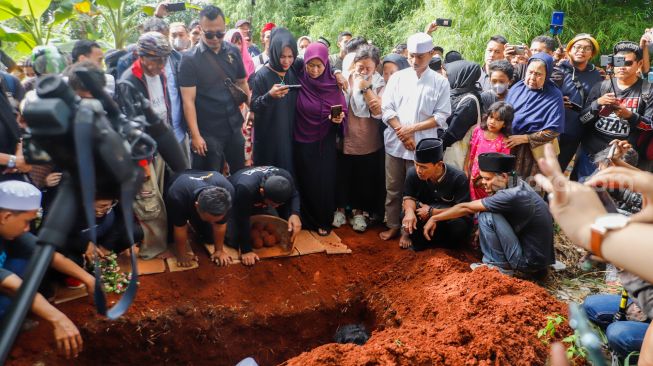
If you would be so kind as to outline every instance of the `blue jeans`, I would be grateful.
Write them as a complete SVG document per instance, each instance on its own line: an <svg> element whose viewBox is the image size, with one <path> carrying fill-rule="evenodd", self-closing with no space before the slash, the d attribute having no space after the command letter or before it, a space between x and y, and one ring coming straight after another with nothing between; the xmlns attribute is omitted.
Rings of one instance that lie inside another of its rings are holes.
<svg viewBox="0 0 653 366"><path fill-rule="evenodd" d="M3 268L7 270L12 272L20 277L22 277L26 269L28 261L27 259L17 258L9 258L5 263ZM0 320L4 315L4 314L13 300L9 297L4 295L0 295Z"/></svg>
<svg viewBox="0 0 653 366"><path fill-rule="evenodd" d="M577 180L582 183L584 180L595 172L598 167L593 161L594 157L589 154L581 145L577 151L574 169L577 175Z"/></svg>
<svg viewBox="0 0 653 366"><path fill-rule="evenodd" d="M617 295L600 294L598 295L590 295L584 301L583 306L590 320L598 325L605 331L610 349L622 359L626 357L632 352L639 351L649 324L647 323L635 321L623 321L613 322L614 315L618 310L621 296Z"/></svg>
<svg viewBox="0 0 653 366"><path fill-rule="evenodd" d="M483 254L483 263L490 264L500 267L507 270L522 270L526 268L526 263L520 242L513 229L502 214L488 212L482 212L478 216L480 246Z"/></svg>

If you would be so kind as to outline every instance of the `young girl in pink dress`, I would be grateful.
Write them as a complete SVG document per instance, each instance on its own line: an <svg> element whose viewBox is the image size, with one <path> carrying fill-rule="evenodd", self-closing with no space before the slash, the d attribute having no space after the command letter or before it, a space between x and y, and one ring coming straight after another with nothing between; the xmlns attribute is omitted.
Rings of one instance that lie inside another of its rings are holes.
<svg viewBox="0 0 653 366"><path fill-rule="evenodd" d="M480 126L475 127L470 143L469 155L466 160L465 173L469 176L471 200L481 199L488 196L482 183L479 170L478 161L478 156L483 153L496 152L510 154L510 148L506 147L506 140L509 135L514 115L514 110L510 104L500 101L492 104L488 110L486 118L482 120Z"/></svg>

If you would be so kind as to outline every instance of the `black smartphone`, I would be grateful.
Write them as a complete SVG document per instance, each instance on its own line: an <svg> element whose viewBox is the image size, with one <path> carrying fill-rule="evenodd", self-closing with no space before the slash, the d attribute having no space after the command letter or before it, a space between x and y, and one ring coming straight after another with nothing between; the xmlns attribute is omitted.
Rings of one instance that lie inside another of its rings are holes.
<svg viewBox="0 0 653 366"><path fill-rule="evenodd" d="M437 18L436 21L436 25L442 27L451 27L452 25L452 19Z"/></svg>
<svg viewBox="0 0 653 366"><path fill-rule="evenodd" d="M176 12L185 11L186 9L186 4L182 2L183 3L170 3L165 5L167 11L170 12Z"/></svg>
<svg viewBox="0 0 653 366"><path fill-rule="evenodd" d="M582 106L573 102L569 102L570 106L571 104L571 109L577 112L581 112L582 110Z"/></svg>
<svg viewBox="0 0 653 366"><path fill-rule="evenodd" d="M334 118L335 118L339 117L343 110L343 109L342 105L333 105L335 106L331 106L330 112L332 120Z"/></svg>
<svg viewBox="0 0 653 366"><path fill-rule="evenodd" d="M298 84L294 85L284 85L290 89L299 89L303 86L301 84Z"/></svg>

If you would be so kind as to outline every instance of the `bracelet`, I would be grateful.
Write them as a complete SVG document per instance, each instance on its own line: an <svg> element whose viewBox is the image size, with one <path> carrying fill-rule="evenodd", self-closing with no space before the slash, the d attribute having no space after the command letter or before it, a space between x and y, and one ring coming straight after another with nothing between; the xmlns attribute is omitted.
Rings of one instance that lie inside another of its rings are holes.
<svg viewBox="0 0 653 366"><path fill-rule="evenodd" d="M433 207L429 207L428 214L429 217L432 217Z"/></svg>
<svg viewBox="0 0 653 366"><path fill-rule="evenodd" d="M15 155L10 155L6 166L11 169L15 168L16 166L16 159L17 159Z"/></svg>

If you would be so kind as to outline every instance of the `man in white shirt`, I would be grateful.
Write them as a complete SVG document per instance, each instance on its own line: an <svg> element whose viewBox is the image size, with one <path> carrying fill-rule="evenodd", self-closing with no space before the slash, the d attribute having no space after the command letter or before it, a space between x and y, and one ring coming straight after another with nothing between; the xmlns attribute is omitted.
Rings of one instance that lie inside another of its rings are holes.
<svg viewBox="0 0 653 366"><path fill-rule="evenodd" d="M380 233L381 240L388 240L398 236L401 225L401 209L403 190L407 170L413 166L414 152L417 142L425 138L437 138L437 128L447 128L446 119L451 113L449 83L447 79L429 68L429 64L434 52L432 38L425 33L417 33L408 38L407 47L409 54L409 61L412 67L397 72L390 77L382 98L382 120L389 126L384 133L384 139L386 155L386 187L387 193L385 205L387 230Z"/></svg>

